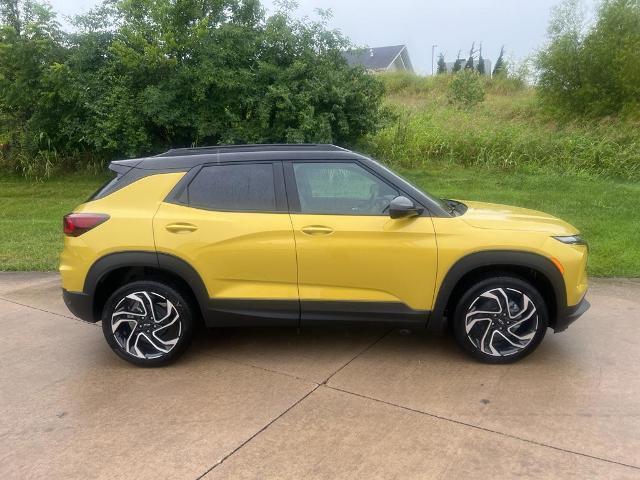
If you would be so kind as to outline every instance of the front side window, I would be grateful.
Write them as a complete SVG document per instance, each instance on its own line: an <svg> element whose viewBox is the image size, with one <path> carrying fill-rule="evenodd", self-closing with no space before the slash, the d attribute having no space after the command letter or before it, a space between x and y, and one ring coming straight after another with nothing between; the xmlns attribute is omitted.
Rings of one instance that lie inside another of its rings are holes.
<svg viewBox="0 0 640 480"><path fill-rule="evenodd" d="M188 200L190 206L223 211L254 211L265 212L276 211L276 200L273 168L272 164L241 164L218 165L203 167L188 187Z"/></svg>
<svg viewBox="0 0 640 480"><path fill-rule="evenodd" d="M398 195L398 191L374 175L355 163L325 163L306 162L293 165L302 213L317 214L366 215L386 215L391 200Z"/></svg>

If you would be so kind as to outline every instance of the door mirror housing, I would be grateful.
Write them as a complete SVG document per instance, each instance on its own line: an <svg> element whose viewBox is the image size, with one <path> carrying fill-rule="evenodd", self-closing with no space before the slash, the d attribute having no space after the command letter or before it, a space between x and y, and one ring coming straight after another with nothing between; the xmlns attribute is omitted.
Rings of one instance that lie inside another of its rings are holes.
<svg viewBox="0 0 640 480"><path fill-rule="evenodd" d="M420 207L416 207L413 201L403 196L398 196L393 199L390 203L389 208L389 214L392 219L410 218L418 216L423 213L424 209Z"/></svg>

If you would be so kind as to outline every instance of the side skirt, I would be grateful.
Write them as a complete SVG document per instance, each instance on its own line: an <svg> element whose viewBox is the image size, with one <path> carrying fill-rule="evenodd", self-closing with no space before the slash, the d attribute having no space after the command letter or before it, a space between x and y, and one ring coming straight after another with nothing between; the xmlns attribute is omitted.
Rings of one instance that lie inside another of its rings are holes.
<svg viewBox="0 0 640 480"><path fill-rule="evenodd" d="M414 310L402 303L396 302L359 302L337 301L302 301L301 302L301 326L312 325L357 324L386 324L394 326L420 327L424 328L428 321L430 312L423 310Z"/></svg>
<svg viewBox="0 0 640 480"><path fill-rule="evenodd" d="M261 326L290 326L295 327L299 326L300 310L299 300L270 300L240 299L210 299L205 315L205 323L207 327Z"/></svg>
<svg viewBox="0 0 640 480"><path fill-rule="evenodd" d="M384 324L396 327L424 328L428 322L430 311L414 310L401 303L387 302L310 301L237 299L229 300L211 299L205 315L205 323L209 327L252 326L293 326L366 325L379 325Z"/></svg>

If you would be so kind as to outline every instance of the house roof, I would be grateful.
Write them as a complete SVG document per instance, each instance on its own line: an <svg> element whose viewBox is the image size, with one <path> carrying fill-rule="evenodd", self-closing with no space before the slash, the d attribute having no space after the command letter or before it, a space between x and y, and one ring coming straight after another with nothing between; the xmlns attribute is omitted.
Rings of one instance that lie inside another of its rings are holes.
<svg viewBox="0 0 640 480"><path fill-rule="evenodd" d="M406 47L405 45L390 46L373 48L364 48L343 52L344 57L351 67L360 65L369 70L373 70L386 69Z"/></svg>

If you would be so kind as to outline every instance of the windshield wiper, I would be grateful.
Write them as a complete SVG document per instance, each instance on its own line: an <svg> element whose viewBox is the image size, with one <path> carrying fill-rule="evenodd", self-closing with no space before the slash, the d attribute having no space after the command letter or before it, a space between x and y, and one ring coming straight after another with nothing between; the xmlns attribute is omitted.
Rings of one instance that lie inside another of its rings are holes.
<svg viewBox="0 0 640 480"><path fill-rule="evenodd" d="M449 208L448 213L456 216L461 215L466 211L465 205L463 203L453 200L448 199L444 199L444 201L447 205Z"/></svg>

